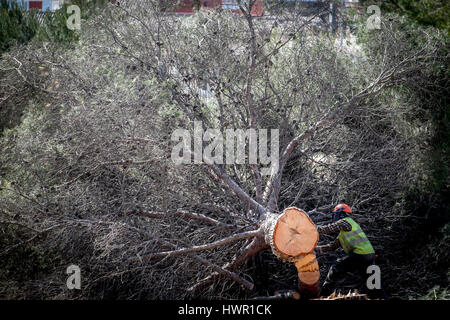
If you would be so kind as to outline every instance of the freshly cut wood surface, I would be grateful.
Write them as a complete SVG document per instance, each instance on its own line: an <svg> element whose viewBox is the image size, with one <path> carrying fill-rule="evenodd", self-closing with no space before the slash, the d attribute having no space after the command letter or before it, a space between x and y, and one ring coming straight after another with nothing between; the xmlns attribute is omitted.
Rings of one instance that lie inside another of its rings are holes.
<svg viewBox="0 0 450 320"><path fill-rule="evenodd" d="M316 296L319 292L319 281L320 275L319 266L314 251L305 255L294 262L298 272L299 286L300 292L307 295L312 296Z"/></svg>
<svg viewBox="0 0 450 320"><path fill-rule="evenodd" d="M319 236L315 225L306 213L299 209L293 207L285 209L282 215L277 220L273 233L273 242L277 250L283 254L289 256L294 257L311 252L316 246Z"/></svg>
<svg viewBox="0 0 450 320"><path fill-rule="evenodd" d="M304 284L311 285L318 281L320 276L319 267L316 257L315 253L309 253L304 256L296 261L295 260L295 265L297 269L298 273L299 280Z"/></svg>
<svg viewBox="0 0 450 320"><path fill-rule="evenodd" d="M295 261L295 265L297 269L299 272L308 271L313 271L318 270L318 264L315 253L308 253Z"/></svg>
<svg viewBox="0 0 450 320"><path fill-rule="evenodd" d="M297 268L297 269L301 267L307 266L315 262L316 260L316 256L315 254L311 252L296 259L295 264Z"/></svg>
<svg viewBox="0 0 450 320"><path fill-rule="evenodd" d="M320 272L318 271L314 271L310 272L299 272L298 275L299 281L303 284L309 285L313 285L317 283L319 280L320 276Z"/></svg>

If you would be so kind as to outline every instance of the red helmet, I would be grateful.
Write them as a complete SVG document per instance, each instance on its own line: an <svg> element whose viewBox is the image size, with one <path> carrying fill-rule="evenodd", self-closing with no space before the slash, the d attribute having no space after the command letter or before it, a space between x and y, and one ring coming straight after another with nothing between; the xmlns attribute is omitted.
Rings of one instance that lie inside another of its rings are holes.
<svg viewBox="0 0 450 320"><path fill-rule="evenodd" d="M334 212L343 211L347 213L350 214L352 213L351 207L344 203L343 203L338 205L333 209L333 214Z"/></svg>

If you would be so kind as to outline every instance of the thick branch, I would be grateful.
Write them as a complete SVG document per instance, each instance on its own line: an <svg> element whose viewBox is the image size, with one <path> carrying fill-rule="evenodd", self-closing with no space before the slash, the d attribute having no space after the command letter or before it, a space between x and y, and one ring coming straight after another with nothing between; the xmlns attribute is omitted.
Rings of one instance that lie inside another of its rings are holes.
<svg viewBox="0 0 450 320"><path fill-rule="evenodd" d="M161 258L167 256L174 256L189 253L197 252L206 250L210 250L227 244L236 241L249 238L256 237L262 234L262 230L259 229L236 234L219 240L214 242L203 245L195 246L188 248L184 248L175 250L156 253L145 256L144 259L150 259Z"/></svg>
<svg viewBox="0 0 450 320"><path fill-rule="evenodd" d="M262 237L256 237L248 243L246 247L242 251L238 253L233 257L232 261L224 265L222 268L226 270L235 270L244 263L252 256L264 249L269 248ZM192 293L206 286L223 277L220 273L214 272L209 276L200 281L196 284L187 290Z"/></svg>
<svg viewBox="0 0 450 320"><path fill-rule="evenodd" d="M207 260L192 253L189 253L186 255L207 266L212 268L215 272L223 277L228 277L234 281L239 283L250 290L254 289L254 284L247 280L243 279L237 274L231 271L225 269ZM137 227L125 226L128 228L146 236L153 239L155 237L149 233L143 230L136 228ZM169 242L162 239L155 239L158 241L167 246L177 249L175 245ZM135 257L129 260L137 260Z"/></svg>
<svg viewBox="0 0 450 320"><path fill-rule="evenodd" d="M264 217L266 213L266 209L259 203L253 199L233 180L225 171L215 164L207 157L202 157L206 165L213 170L217 177L219 177L236 195L240 198L242 202L246 203L253 208L259 213L260 217Z"/></svg>
<svg viewBox="0 0 450 320"><path fill-rule="evenodd" d="M240 277L236 273L226 270L215 264L192 253L189 253L186 255L205 265L212 268L216 272L222 276L231 278L233 280L239 283L250 290L253 290L254 284ZM154 239L162 244L170 247L176 250L177 246L165 240L161 239L146 231L126 224L121 224L121 226L138 233L150 239ZM80 223L94 224L103 222L97 222L89 220L84 219L82 220L70 220L71 222ZM130 261L142 261L142 258L132 258L126 260Z"/></svg>

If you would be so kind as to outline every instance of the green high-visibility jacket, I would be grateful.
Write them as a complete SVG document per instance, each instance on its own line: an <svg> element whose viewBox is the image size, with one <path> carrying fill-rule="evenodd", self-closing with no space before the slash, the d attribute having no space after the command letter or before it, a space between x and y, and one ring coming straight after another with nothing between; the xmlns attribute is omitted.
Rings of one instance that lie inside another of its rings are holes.
<svg viewBox="0 0 450 320"><path fill-rule="evenodd" d="M357 254L374 254L375 252L369 240L358 224L350 217L343 218L352 225L351 231L340 231L338 238L339 242L346 253L353 252Z"/></svg>

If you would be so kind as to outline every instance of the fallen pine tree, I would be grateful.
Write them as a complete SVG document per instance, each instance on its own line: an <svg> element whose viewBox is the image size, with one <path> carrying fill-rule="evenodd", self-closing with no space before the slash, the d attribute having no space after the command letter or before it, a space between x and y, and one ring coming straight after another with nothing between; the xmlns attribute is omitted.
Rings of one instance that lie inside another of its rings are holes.
<svg viewBox="0 0 450 320"><path fill-rule="evenodd" d="M156 2L146 1L141 11L131 8L128 1L121 1L121 6L85 25L82 46L73 50L48 46L11 53L5 60L10 65L4 67L21 81L51 97L43 109L29 115L22 127L8 135L2 159L6 172L1 204L6 220L16 219L35 232L29 239L36 240L40 232L54 238L52 245L65 243L67 261L77 257L94 270L89 288L95 293L104 283L124 289L124 276L152 298L185 297L186 291L195 296L207 294L223 278L252 291L256 284L242 267L265 249L269 249L274 257L294 267L302 294L317 295L320 274L314 248L318 240L316 229L308 214L292 205L306 209L331 204L346 198L369 214L364 218L369 221L381 213L387 199L396 204L388 195L401 193L410 159L417 155L411 143L406 107L391 108L391 90L413 79L437 57L432 38L426 38L420 48L396 50L403 32L380 33L381 61L367 61L342 54L327 37L315 37L307 30L309 22L292 15L282 25L256 19L247 13L239 16L213 11L184 19L160 14ZM200 157L188 156L189 165L175 165L170 158L173 145L170 136L176 128L191 128L197 122L221 132L229 127L251 130L280 128L279 149L263 151L264 158L277 150L281 156L265 176L263 164L220 164L204 153ZM329 216L315 215L315 223L329 221ZM131 284L129 296L139 295ZM373 228L379 238L381 228Z"/></svg>

